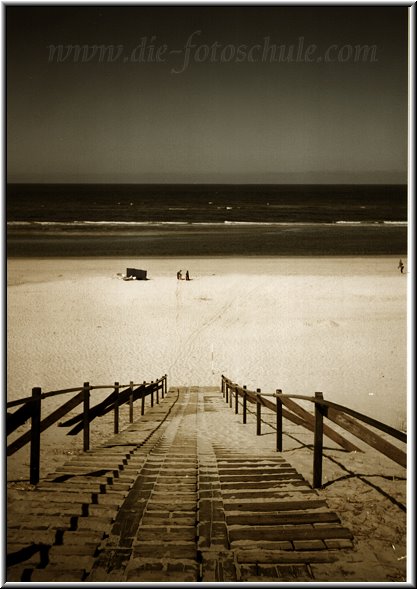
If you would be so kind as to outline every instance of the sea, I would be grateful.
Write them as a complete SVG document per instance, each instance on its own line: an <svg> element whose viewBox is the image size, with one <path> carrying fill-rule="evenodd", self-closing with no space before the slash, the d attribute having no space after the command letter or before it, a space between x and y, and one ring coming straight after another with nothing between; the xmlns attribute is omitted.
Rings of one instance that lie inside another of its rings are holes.
<svg viewBox="0 0 417 589"><path fill-rule="evenodd" d="M247 185L187 184L7 184L5 205L7 224L6 249L7 257L153 256L306 256L407 255L407 185L293 185L253 184Z"/></svg>

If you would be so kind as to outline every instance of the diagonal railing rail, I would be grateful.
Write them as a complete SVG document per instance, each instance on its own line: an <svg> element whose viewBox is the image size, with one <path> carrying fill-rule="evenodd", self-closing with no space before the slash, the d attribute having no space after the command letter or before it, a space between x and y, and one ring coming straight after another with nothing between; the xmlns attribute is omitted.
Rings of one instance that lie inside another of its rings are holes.
<svg viewBox="0 0 417 589"><path fill-rule="evenodd" d="M323 435L327 436L347 451L363 451L324 422L324 417L405 468L407 464L407 456L406 451L393 444L362 424L364 423L406 444L407 440L407 434L373 418L341 405L324 399L322 392L316 392L315 396L293 395L283 394L281 389L277 389L275 393L269 394L261 393L260 389L252 391L233 382L222 374L221 381L221 391L227 403L232 407L234 396L235 413L239 413L239 400L242 399L243 423L247 423L247 403L256 404L256 434L261 436L262 406L276 413L276 451L283 451L283 418L306 428L314 433L313 464L313 488L322 487ZM314 404L314 413L311 413L296 403L294 399L306 401Z"/></svg>
<svg viewBox="0 0 417 589"><path fill-rule="evenodd" d="M152 408L156 397L156 403L159 404L159 391L163 399L167 391L167 374L157 380L135 384L132 380L127 386L116 382L112 385L91 385L87 382L81 387L46 392L42 392L41 388L36 387L32 389L32 396L8 402L6 408L19 407L15 412L7 412L6 423L7 436L11 435L18 428L30 419L31 423L30 429L21 435L7 446L7 456L11 456L30 442L30 483L35 484L39 482L41 433L46 430L79 405L83 403L83 410L77 415L57 425L63 427L74 426L67 435L75 435L83 430L83 450L87 451L90 447L90 423L96 418L104 415L111 411L114 411L114 434L119 433L119 408L124 404L129 403L129 422L133 423L133 405L136 400L141 399L141 415L145 413L145 398L149 397ZM42 408L42 400L54 396L72 393L78 393L44 418L41 418ZM112 389L111 393L105 400L90 408L90 391Z"/></svg>

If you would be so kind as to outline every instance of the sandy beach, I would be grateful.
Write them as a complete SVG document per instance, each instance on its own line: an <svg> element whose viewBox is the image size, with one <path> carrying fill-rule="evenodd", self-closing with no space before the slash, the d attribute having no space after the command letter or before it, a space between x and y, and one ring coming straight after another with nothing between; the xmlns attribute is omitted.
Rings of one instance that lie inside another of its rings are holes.
<svg viewBox="0 0 417 589"><path fill-rule="evenodd" d="M168 386L219 385L222 373L236 382L270 393L281 387L284 393L309 394L322 390L325 398L348 406L405 431L407 414L407 323L406 318L407 274L399 274L396 258L186 258L114 259L9 259L7 269L7 400L28 396L35 385L46 391L79 386L88 380L92 385L149 381L168 374ZM367 446L363 454L342 454L330 444L325 450L324 484L341 478L324 489L326 498L359 537L365 549L380 554L394 581L404 580L406 564L406 513L394 503L406 504L406 471ZM42 435L41 477L54 470L71 455L81 452L81 436L68 437L64 428L52 427ZM311 443L311 435L290 424L285 450L287 458L311 481L311 450L302 445ZM28 481L29 449L25 447L8 459L8 488L26 488ZM91 425L91 444L96 444L112 434L113 418L111 413ZM129 266L148 270L148 281L124 281L121 277ZM63 396L44 400L45 415L64 402ZM175 279L178 270L189 270L191 281ZM121 408L121 429L128 423L127 406ZM94 391L94 400L101 400L109 391ZM265 429L265 443L273 443L273 437ZM364 478L382 489L382 493L364 482Z"/></svg>
<svg viewBox="0 0 417 589"><path fill-rule="evenodd" d="M152 380L166 373L169 385L219 384L221 373L241 384L271 392L278 388L288 393L308 395L321 390L326 398L344 404L403 429L406 424L406 305L407 277L397 271L397 258L191 258L126 260L114 258L9 260L7 270L7 346L8 400L27 396L35 385L46 391L81 385L87 380L92 384ZM123 281L117 273L125 273L128 266L148 270L148 281ZM176 281L176 271L189 269L191 281Z"/></svg>
<svg viewBox="0 0 417 589"><path fill-rule="evenodd" d="M7 399L12 400L30 395L32 387L38 386L47 391L79 386L88 381L91 385L151 381L167 373L169 386L220 385L221 374L251 389L273 392L278 388L289 394L311 394L321 390L325 398L348 406L401 429L406 428L406 306L407 278L396 269L398 260L391 258L253 258L153 258L138 260L105 258L83 259L10 259L7 268ZM127 267L145 268L149 274L147 281L125 281L121 279ZM190 281L175 279L178 269L190 272ZM57 399L49 400L52 408Z"/></svg>

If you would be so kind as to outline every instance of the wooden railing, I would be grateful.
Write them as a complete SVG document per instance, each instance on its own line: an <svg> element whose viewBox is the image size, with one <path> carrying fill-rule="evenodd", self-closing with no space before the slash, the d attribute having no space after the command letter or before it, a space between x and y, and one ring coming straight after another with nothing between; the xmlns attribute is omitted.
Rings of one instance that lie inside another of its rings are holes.
<svg viewBox="0 0 417 589"><path fill-rule="evenodd" d="M221 385L222 395L232 408L234 398L235 414L239 413L239 399L242 398L243 423L247 423L247 403L256 404L256 434L261 436L262 406L276 413L276 451L283 451L283 418L302 426L314 433L313 464L313 488L321 487L322 481L323 435L327 436L347 451L363 451L341 435L324 422L324 417L331 421L405 468L407 464L407 452L392 444L359 422L363 422L381 431L406 444L408 439L406 434L390 426L344 406L325 400L321 392L316 392L314 397L308 396L283 394L281 389L277 389L274 394L262 394L260 389L253 391L247 390L246 386L241 386L222 375ZM297 399L314 403L314 415L296 403L293 399Z"/></svg>
<svg viewBox="0 0 417 589"><path fill-rule="evenodd" d="M42 392L41 388L33 388L31 396L13 401L7 402L7 409L20 406L17 410L12 413L7 412L6 429L8 436L31 418L31 428L7 446L7 456L10 456L30 442L30 483L35 484L39 482L40 462L40 447L41 433L51 426L80 404L84 404L82 412L64 422L60 422L57 426L64 427L74 426L67 435L75 435L83 430L83 450L88 451L90 447L90 423L97 417L105 415L110 411L114 411L114 434L119 433L119 407L129 402L129 422L133 423L133 404L136 400L141 399L141 416L145 411L145 398L150 396L150 406L153 407L156 395L156 403L159 404L159 391L163 399L167 391L167 374L159 379L148 383L135 384L132 380L128 385L118 384L93 386L86 382L80 387L48 392ZM50 397L77 392L77 394L46 417L41 419L42 400ZM90 392L98 390L112 389L111 393L106 399L90 408Z"/></svg>

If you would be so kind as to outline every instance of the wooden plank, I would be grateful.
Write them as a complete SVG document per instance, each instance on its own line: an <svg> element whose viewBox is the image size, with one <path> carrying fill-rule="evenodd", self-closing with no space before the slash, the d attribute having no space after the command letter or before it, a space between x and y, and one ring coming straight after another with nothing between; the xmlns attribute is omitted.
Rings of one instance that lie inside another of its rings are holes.
<svg viewBox="0 0 417 589"><path fill-rule="evenodd" d="M284 465L281 465L267 464L255 465L252 466L248 465L244 465L240 466L236 465L223 466L217 469L220 476L229 475L251 475L261 477L267 474L274 474L278 473L280 474L297 473L296 469L288 464Z"/></svg>
<svg viewBox="0 0 417 589"><path fill-rule="evenodd" d="M334 409L332 407L328 407L327 412L327 418L357 437L386 456L402 466L407 467L407 456L405 452L384 439L380 436L367 428L352 417Z"/></svg>
<svg viewBox="0 0 417 589"><path fill-rule="evenodd" d="M309 499L301 501L281 501L244 502L237 501L231 502L224 501L224 509L230 511L250 511L254 512L265 511L276 511L305 510L326 507L328 506L324 500L316 499Z"/></svg>
<svg viewBox="0 0 417 589"><path fill-rule="evenodd" d="M288 564L292 563L296 564L303 563L316 563L335 562L338 558L335 553L330 553L327 551L299 551L301 552L290 551L266 550L261 548L259 549L237 549L236 552L237 562L243 564L255 563L262 564Z"/></svg>
<svg viewBox="0 0 417 589"><path fill-rule="evenodd" d="M346 528L337 526L331 527L325 527L325 526L304 528L299 526L284 528L261 526L250 526L246 527L236 527L229 530L230 542L241 540L277 540L281 541L290 540L345 539L353 539L352 532Z"/></svg>
<svg viewBox="0 0 417 589"><path fill-rule="evenodd" d="M64 415L83 401L83 391L82 391L67 402L40 422L40 431L43 432ZM29 442L31 438L31 431L24 434L7 447L7 456L10 456Z"/></svg>
<svg viewBox="0 0 417 589"><path fill-rule="evenodd" d="M263 474L253 475L220 475L220 480L223 484L223 482L256 481L271 481L288 480L303 479L302 475L296 472L282 474L278 473L274 474L269 474L261 475Z"/></svg>
<svg viewBox="0 0 417 589"><path fill-rule="evenodd" d="M305 512L301 513L297 512L290 512L288 513L264 513L248 514L250 513L240 514L226 515L226 522L230 525L284 525L314 523L330 523L340 523L339 516L333 512Z"/></svg>

